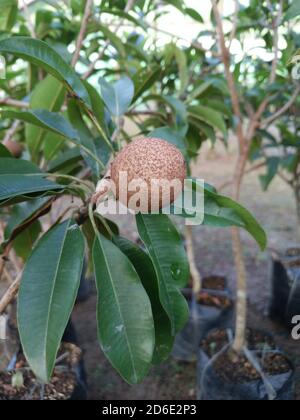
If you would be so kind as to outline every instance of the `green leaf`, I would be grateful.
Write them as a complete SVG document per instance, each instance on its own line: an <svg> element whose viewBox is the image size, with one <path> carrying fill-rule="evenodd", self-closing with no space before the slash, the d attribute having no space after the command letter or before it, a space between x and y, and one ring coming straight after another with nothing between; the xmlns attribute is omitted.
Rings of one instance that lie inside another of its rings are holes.
<svg viewBox="0 0 300 420"><path fill-rule="evenodd" d="M272 181L277 174L279 168L280 162L280 158L276 157L271 157L266 160L267 171L267 175L260 175L259 177L261 184L263 190L266 191L270 185Z"/></svg>
<svg viewBox="0 0 300 420"><path fill-rule="evenodd" d="M153 132L150 133L148 137L157 138L165 140L174 145L181 151L183 155L187 158L187 152L184 138L178 134L178 132L173 129L169 127L163 127L155 129Z"/></svg>
<svg viewBox="0 0 300 420"><path fill-rule="evenodd" d="M45 132L43 152L44 151L43 157L44 156L47 162L48 162L55 158L64 145L64 139L61 135L51 132L47 132L46 134Z"/></svg>
<svg viewBox="0 0 300 420"><path fill-rule="evenodd" d="M201 197L194 197L194 199L203 200L203 194L204 196L204 214L199 215L201 219L204 215L204 220L203 224L215 227L230 227L235 226L245 229L258 243L262 250L266 249L267 241L266 233L261 226L248 210L230 198L225 196L220 195L209 186L205 185L203 191L203 186L199 184L196 179L190 179L185 185L185 194L189 191L193 191L197 194L201 194ZM186 214L180 214L184 217L194 217L198 215L193 212L193 208L185 208Z"/></svg>
<svg viewBox="0 0 300 420"><path fill-rule="evenodd" d="M135 87L135 92L134 97L132 103L136 102L143 94L145 92L150 89L153 85L159 78L161 74L161 68L158 66L154 66L149 69L145 69L143 68L138 71L134 76L133 78L133 82Z"/></svg>
<svg viewBox="0 0 300 420"><path fill-rule="evenodd" d="M71 100L68 104L68 111L69 119L73 126L77 131L80 139L80 143L88 149L95 155L97 155L96 141L99 141L99 137L97 140L93 138L93 136L89 129L86 125L84 121L81 113L76 101ZM82 150L82 155L86 163L91 170L95 180L99 180L100 174L102 169L96 160L92 158L83 151Z"/></svg>
<svg viewBox="0 0 300 420"><path fill-rule="evenodd" d="M13 158L13 157L9 150L1 143L0 144L0 157L3 158Z"/></svg>
<svg viewBox="0 0 300 420"><path fill-rule="evenodd" d="M291 20L299 16L300 14L300 0L293 0L292 4L287 11L284 18L285 21Z"/></svg>
<svg viewBox="0 0 300 420"><path fill-rule="evenodd" d="M197 106L193 106L188 108L188 111L189 115L196 119L198 119L217 129L223 134L226 139L227 137L227 128L223 117L221 113L218 112L213 109L199 105Z"/></svg>
<svg viewBox="0 0 300 420"><path fill-rule="evenodd" d="M102 128L104 132L108 135L107 124L106 126L105 115L105 106L103 101L98 92L91 84L84 80L84 84L87 90L90 97L91 104L92 110L98 122Z"/></svg>
<svg viewBox="0 0 300 420"><path fill-rule="evenodd" d="M182 1L180 0L164 0L164 4L165 3L173 6L179 10L182 11L184 10L184 5Z"/></svg>
<svg viewBox="0 0 300 420"><path fill-rule="evenodd" d="M18 235L14 241L13 248L17 255L24 261L26 261L31 253L31 251L40 234L42 230L41 225L39 221L35 221Z"/></svg>
<svg viewBox="0 0 300 420"><path fill-rule="evenodd" d="M116 117L122 117L128 109L133 99L134 95L134 85L131 79L125 77L112 84L110 84L103 79L100 79L99 83L100 82L102 97L106 106L112 115Z"/></svg>
<svg viewBox="0 0 300 420"><path fill-rule="evenodd" d="M124 46L120 38L106 26L102 25L99 25L98 28L99 32L102 32L105 38L107 38L119 53L121 56L125 57L126 54Z"/></svg>
<svg viewBox="0 0 300 420"><path fill-rule="evenodd" d="M193 91L189 94L188 99L189 102L199 97L211 87L213 83L213 81L209 80L201 83L199 86L195 87L194 87Z"/></svg>
<svg viewBox="0 0 300 420"><path fill-rule="evenodd" d="M39 40L26 37L11 37L11 38L0 41L0 54L7 53L11 54L29 61L29 62L42 68L56 78L66 84L67 89L73 93L84 102L89 105L90 105L89 95L80 79L75 72L54 49L44 42Z"/></svg>
<svg viewBox="0 0 300 420"><path fill-rule="evenodd" d="M56 158L51 162L49 164L49 172L54 172L63 171L67 168L82 161L82 157L80 149L78 147L74 147L69 149L64 152L63 152Z"/></svg>
<svg viewBox="0 0 300 420"><path fill-rule="evenodd" d="M80 144L80 141L78 133L71 125L62 115L44 110L40 110L26 111L2 111L1 114L2 118L7 118L20 120L34 125L41 128L48 130L63 137L74 141Z"/></svg>
<svg viewBox="0 0 300 420"><path fill-rule="evenodd" d="M204 23L202 16L194 9L192 8L185 8L185 13L187 14L193 19L200 23Z"/></svg>
<svg viewBox="0 0 300 420"><path fill-rule="evenodd" d="M36 196L50 195L63 191L64 187L46 179L44 179L44 175L37 166L27 161L10 158L0 158L0 205L7 205L16 201L14 199L18 198L18 201L24 201L29 198L32 198ZM37 176L38 173L41 176Z"/></svg>
<svg viewBox="0 0 300 420"><path fill-rule="evenodd" d="M99 339L104 353L113 366L128 383L133 384L140 382L147 374L151 365L155 342L154 324L150 301L133 266L126 256L111 242L98 233L94 245L93 254L94 268L98 292L98 305L97 310Z"/></svg>
<svg viewBox="0 0 300 420"><path fill-rule="evenodd" d="M18 299L18 324L22 346L26 358L32 370L39 379L46 383L50 380L63 334L71 314L75 301L82 272L85 245L83 236L79 228L69 220L54 228L41 238L28 260L23 273Z"/></svg>
<svg viewBox="0 0 300 420"><path fill-rule="evenodd" d="M18 1L16 0L0 0L1 13L0 18L0 31L10 31L14 25L16 21L18 12Z"/></svg>
<svg viewBox="0 0 300 420"><path fill-rule="evenodd" d="M1 246L5 245L13 240L22 232L35 221L40 217L46 214L50 211L53 199L45 198L39 198L41 199L32 200L28 202L22 203L14 206L11 212L11 216L8 221L5 231L5 243Z"/></svg>
<svg viewBox="0 0 300 420"><path fill-rule="evenodd" d="M139 234L146 247L154 266L159 284L159 293L161 303L169 317L171 323L172 335L174 335L182 329L187 321L189 314L187 303L180 291L187 283L189 276L189 266L183 245L180 237L176 229L170 220L166 215L155 215L137 214L136 219Z"/></svg>
<svg viewBox="0 0 300 420"><path fill-rule="evenodd" d="M142 19L137 19L130 14L125 12L121 10L109 9L103 8L101 7L100 13L103 14L111 14L125 19L135 24L135 26L138 26L145 30L146 26L143 21Z"/></svg>
<svg viewBox="0 0 300 420"><path fill-rule="evenodd" d="M52 76L48 75L46 78L37 84L30 98L30 109L42 109L54 112L59 112L63 104L66 90L63 84ZM42 143L44 143L47 132L41 128L30 124L26 124L25 131L26 142L27 144L33 160L37 159Z"/></svg>
<svg viewBox="0 0 300 420"><path fill-rule="evenodd" d="M165 361L169 356L172 350L174 339L171 333L171 326L169 318L160 301L158 282L155 270L150 257L138 246L124 238L116 236L114 238L114 242L129 259L136 270L150 299L152 308L155 330L155 348L152 362L156 364Z"/></svg>
<svg viewBox="0 0 300 420"><path fill-rule="evenodd" d="M174 47L174 54L177 64L179 72L179 77L181 85L180 88L179 94L182 94L185 90L188 84L188 80L189 78L187 60L185 53L183 50L175 46Z"/></svg>

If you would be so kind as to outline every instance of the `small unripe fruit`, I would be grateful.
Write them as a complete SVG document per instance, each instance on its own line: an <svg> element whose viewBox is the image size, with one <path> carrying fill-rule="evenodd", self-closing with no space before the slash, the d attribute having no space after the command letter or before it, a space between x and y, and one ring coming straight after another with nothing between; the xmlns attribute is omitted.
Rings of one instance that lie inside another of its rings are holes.
<svg viewBox="0 0 300 420"><path fill-rule="evenodd" d="M114 183L116 190L116 199L129 208L144 212L158 210L172 203L182 191L186 174L186 164L183 156L179 149L165 140L154 138L140 138L127 145L116 157L111 166L111 179ZM136 196L140 196L139 200L135 201Z"/></svg>
<svg viewBox="0 0 300 420"><path fill-rule="evenodd" d="M15 158L20 158L23 152L23 149L21 145L15 141L13 140L6 140L3 144L10 152Z"/></svg>

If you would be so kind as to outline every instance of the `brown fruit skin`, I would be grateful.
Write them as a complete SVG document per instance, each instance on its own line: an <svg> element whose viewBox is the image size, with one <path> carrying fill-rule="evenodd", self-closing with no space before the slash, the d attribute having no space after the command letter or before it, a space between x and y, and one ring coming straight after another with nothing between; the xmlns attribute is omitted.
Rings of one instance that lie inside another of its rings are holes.
<svg viewBox="0 0 300 420"><path fill-rule="evenodd" d="M169 203L163 202L161 193L159 199L159 210L167 204L171 204L181 192L184 185L184 181L186 177L186 165L184 157L178 148L164 140L156 138L146 138L142 137L132 142L123 148L123 149L117 156L111 165L111 178L116 187L116 199L121 201L127 207L130 199L135 193L128 190L128 199L125 203L120 193L119 188L120 172L127 172L128 183L136 179L141 179L147 183L149 191L148 192L147 207L144 211L151 211L151 192L150 194L151 181L156 179L169 181L178 180L181 182L182 186L179 191L172 188Z"/></svg>
<svg viewBox="0 0 300 420"><path fill-rule="evenodd" d="M23 150L22 146L20 144L13 140L8 140L3 143L4 145L10 152L15 158L19 158L22 156Z"/></svg>

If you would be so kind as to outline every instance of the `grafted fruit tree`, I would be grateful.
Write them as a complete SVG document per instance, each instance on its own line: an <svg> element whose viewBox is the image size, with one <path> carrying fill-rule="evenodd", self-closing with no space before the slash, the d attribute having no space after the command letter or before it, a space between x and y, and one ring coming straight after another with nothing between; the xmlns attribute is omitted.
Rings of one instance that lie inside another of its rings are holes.
<svg viewBox="0 0 300 420"><path fill-rule="evenodd" d="M208 139L214 142L217 134L226 138L231 119L221 109L225 97L223 76L213 74L209 80L200 79L209 69L206 53L197 41L181 48L173 40L163 47L157 47L155 32L149 20L156 10L158 16L170 2L138 1L92 1L58 2L34 12L17 9L17 1L7 1L1 25L0 54L6 59L6 77L0 80L1 97L0 146L0 196L2 239L1 249L0 278L3 285L10 283L0 300L0 314L4 314L14 297L18 298L18 330L24 354L32 370L41 381L48 382L52 374L60 344L74 305L85 258L89 271L94 275L98 293L97 316L99 342L105 355L123 378L130 383L138 383L146 376L152 365L166 360L171 352L175 336L184 326L189 316L187 303L181 292L189 280L190 270L183 240L174 224L178 218L184 221L192 217L202 217L204 225L245 229L263 249L267 243L265 233L253 216L237 202L220 194L210 185L200 183L189 175L189 162L197 156L202 143ZM174 218L161 211L156 214L140 211L135 215L136 231L141 241L134 243L123 237L117 225L95 208L107 197L108 190L99 190L99 181L118 179L121 168L131 176L137 167L137 173L147 184L159 174L166 175L167 179L188 177L187 188L205 199L204 212L192 215L187 207L178 215L173 202L171 208ZM197 11L178 3L178 7L189 18L201 24L202 19ZM142 136L145 147L134 149L132 141ZM203 92L207 93L219 107L200 99Z"/></svg>

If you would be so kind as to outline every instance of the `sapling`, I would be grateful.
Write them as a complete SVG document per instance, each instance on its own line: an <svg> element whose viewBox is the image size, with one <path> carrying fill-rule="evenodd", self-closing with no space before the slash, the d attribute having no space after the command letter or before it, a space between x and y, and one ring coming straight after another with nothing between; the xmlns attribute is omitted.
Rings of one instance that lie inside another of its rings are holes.
<svg viewBox="0 0 300 420"><path fill-rule="evenodd" d="M290 100L285 103L283 107L270 116L269 111L272 104L272 89L276 80L280 57L279 41L280 37L280 27L285 24L284 13L290 5L283 2L267 2L266 7L262 8L255 3L249 5L247 15L238 0L235 1L235 12L231 19L232 27L230 32L225 32L223 19L217 0L211 0L213 13L215 18L216 28L218 39L217 43L221 61L225 69L225 75L230 97L232 110L234 117L233 131L238 143L238 157L232 183L232 194L234 199L239 200L248 160L251 150L255 145L255 141L258 131L282 116L291 107L298 97L300 90L299 84L295 80L295 90ZM251 91L249 87L250 79L246 71L244 79L238 77L233 69L239 70L239 64L234 62L232 51L233 42L236 38L243 44L243 33L248 31L248 22L244 30L240 30L239 25L242 20L247 19L249 14L257 19L257 14L260 15L260 24L265 28L265 21L270 22L267 26L272 42L271 48L273 55L268 77L262 77L258 70L258 79L262 80L262 85L258 96L251 101ZM233 227L232 235L233 251L236 269L237 283L237 311L235 337L233 345L233 349L239 354L246 345L247 301L247 276L243 253L240 232Z"/></svg>
<svg viewBox="0 0 300 420"><path fill-rule="evenodd" d="M36 38L17 36L0 39L0 54L7 56L8 70L12 69L19 58L28 61L30 69L38 64L43 81L34 76L22 101L5 100L0 114L4 121L19 120L18 138L24 146L24 159L14 159L4 145L0 150L0 207L8 209L0 216L12 227L1 245L0 278L7 265L16 240L28 234L38 233L30 247L30 255L0 300L0 316L14 299L18 296L18 327L24 355L36 376L45 384L51 379L59 347L74 306L86 254L92 263L98 292L97 321L99 342L106 357L125 380L132 384L143 380L154 364L161 363L169 357L176 334L183 328L188 318L188 305L181 291L189 280L189 265L181 237L168 215L139 212L135 219L138 233L145 246L139 246L121 237L118 227L104 216L96 213L95 203L102 200L108 191L107 185L95 193L97 180L118 184L123 171L131 182L137 175L148 185L154 179L181 182L179 190L175 188L166 203L158 196L157 207L172 203L182 190L182 183L186 175L186 161L189 157L186 136L190 128L199 128L213 137L215 129L227 131L223 120L213 109L202 106L191 108L179 101L172 79L181 79L182 86L193 87L193 79L185 80L181 59L175 66L164 59L159 67L151 49L133 50L134 62L125 48L131 49L132 40L128 34L122 34L124 45L107 31L109 41L98 38L91 42L90 26L98 28L94 13L95 3L88 1L84 13L73 17L75 30L71 42L69 29L59 24L56 32L48 21L57 19L56 10L47 14L45 33L39 34L40 26L35 29ZM236 202L218 194L214 189L199 185L208 205L203 208L207 224L215 226L236 226L246 229L264 248L265 233L250 213ZM148 118L139 126L144 138L131 142L133 136L117 121L144 113ZM92 85L92 79L82 80L98 74L97 63L90 62L90 55L106 50L106 55L101 55L110 70L110 75L104 74L105 83ZM69 63L72 58L61 54L57 39L64 40L65 54L75 44L74 65L85 55L88 71L80 76ZM152 12L153 1L134 9L135 23ZM149 100L163 106L158 115L148 110L147 104ZM177 47L174 58L182 58L186 52ZM7 96L16 96L8 83ZM27 80L28 72L21 70L23 77L15 80ZM111 44L116 48L117 56L106 47ZM144 54L151 65L139 62ZM118 63L118 68L111 68L111 58ZM189 179L192 188L197 187L197 180ZM200 291L199 277L193 291ZM116 190L116 198L122 200L121 191ZM50 213L47 223L42 218ZM149 195L145 207L149 210ZM119 151L124 142L130 143ZM184 211L179 217L188 218ZM201 123L196 119L199 111ZM127 199L122 204L131 205ZM127 75L120 79L120 73Z"/></svg>

